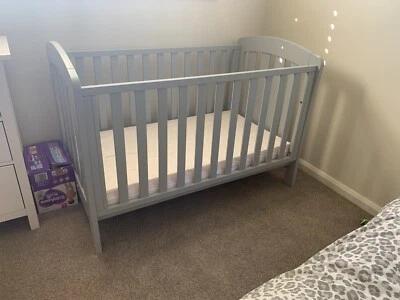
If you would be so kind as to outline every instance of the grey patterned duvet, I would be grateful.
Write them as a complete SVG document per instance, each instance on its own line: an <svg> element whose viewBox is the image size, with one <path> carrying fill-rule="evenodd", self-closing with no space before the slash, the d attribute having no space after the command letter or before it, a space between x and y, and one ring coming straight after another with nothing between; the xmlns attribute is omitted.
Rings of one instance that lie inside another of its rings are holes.
<svg viewBox="0 0 400 300"><path fill-rule="evenodd" d="M287 272L267 282L246 295L241 299L271 299L275 300L284 299L400 299L400 198L386 205L383 210L366 225L350 233L331 244L297 268Z"/></svg>

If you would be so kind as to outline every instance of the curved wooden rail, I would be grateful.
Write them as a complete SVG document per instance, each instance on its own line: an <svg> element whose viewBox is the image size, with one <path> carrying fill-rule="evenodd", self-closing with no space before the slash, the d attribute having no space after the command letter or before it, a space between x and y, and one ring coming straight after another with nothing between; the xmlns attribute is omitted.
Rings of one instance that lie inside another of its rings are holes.
<svg viewBox="0 0 400 300"><path fill-rule="evenodd" d="M273 55L282 59L290 61L299 66L304 65L317 65L320 69L323 65L323 59L317 55L297 44L287 40L270 36L253 36L251 37L246 37L239 39L239 44L241 48L242 53L251 52L258 52Z"/></svg>

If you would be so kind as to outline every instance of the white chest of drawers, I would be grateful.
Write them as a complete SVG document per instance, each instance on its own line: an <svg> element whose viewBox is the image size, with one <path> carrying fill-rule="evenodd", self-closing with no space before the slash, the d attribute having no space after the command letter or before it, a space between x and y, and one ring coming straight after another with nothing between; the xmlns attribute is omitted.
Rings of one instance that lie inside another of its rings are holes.
<svg viewBox="0 0 400 300"><path fill-rule="evenodd" d="M5 71L5 61L11 57L8 45L7 40L4 36L0 36L0 222L6 221L15 218L27 216L32 230L38 228L39 224L34 203L27 176L22 153L22 146L16 121Z"/></svg>

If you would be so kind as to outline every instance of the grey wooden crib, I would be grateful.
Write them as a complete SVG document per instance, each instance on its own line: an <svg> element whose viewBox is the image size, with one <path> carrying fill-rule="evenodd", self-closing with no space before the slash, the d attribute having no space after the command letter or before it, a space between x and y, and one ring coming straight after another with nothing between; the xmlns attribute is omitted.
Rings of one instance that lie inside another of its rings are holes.
<svg viewBox="0 0 400 300"><path fill-rule="evenodd" d="M323 67L323 60L309 51L291 42L273 37L258 36L239 39L238 45L227 46L126 50L74 51L67 52L56 42L48 42L48 56L53 87L57 102L62 131L62 139L74 162L80 196L89 220L96 252L101 253L102 249L98 222L103 219L230 181L280 167L287 167L285 182L292 187L296 177L301 146L306 126L308 113Z"/></svg>

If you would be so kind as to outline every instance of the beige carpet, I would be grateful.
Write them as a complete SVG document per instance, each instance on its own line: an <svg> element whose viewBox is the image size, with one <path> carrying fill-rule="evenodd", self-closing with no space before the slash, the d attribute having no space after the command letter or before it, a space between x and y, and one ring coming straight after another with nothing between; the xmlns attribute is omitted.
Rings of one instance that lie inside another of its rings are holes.
<svg viewBox="0 0 400 300"><path fill-rule="evenodd" d="M32 233L25 218L0 224L0 299L237 299L270 278L297 266L329 243L358 227L358 222L368 214L302 172L293 190L282 183L282 172L267 173L230 183L100 222L104 251L100 257L94 254L87 220L81 206L39 216L42 228Z"/></svg>

